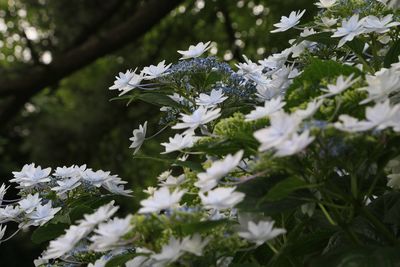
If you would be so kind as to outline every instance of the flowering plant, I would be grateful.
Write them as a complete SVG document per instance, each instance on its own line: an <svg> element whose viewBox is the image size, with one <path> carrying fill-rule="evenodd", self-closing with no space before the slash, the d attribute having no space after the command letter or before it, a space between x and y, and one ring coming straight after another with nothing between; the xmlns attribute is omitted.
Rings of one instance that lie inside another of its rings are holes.
<svg viewBox="0 0 400 267"><path fill-rule="evenodd" d="M273 34L294 28L301 31L299 37L290 41L290 47L255 63L244 56L245 62L236 64L237 71L215 58L202 56L211 46L211 42L201 43L179 52L182 56L178 63L152 65L139 72L130 70L119 74L110 89L120 91L118 99L132 101L141 100L160 106L160 131L175 131L168 140L161 141L165 151L155 158L170 162L172 167L159 175L157 187L149 187L138 211L123 218L111 218L118 209L113 202L105 203L106 195L94 200L92 196L101 196L101 187L112 193L129 196L131 192L123 188L124 181L109 173L76 166L59 168L50 176L51 170L27 165L10 180L19 184L21 199L11 202L4 200L0 213L0 222L16 221L21 229L31 226L40 226L33 235L38 242L52 240L40 258L35 261L36 266L319 266L397 266L399 262L400 198L400 103L400 38L398 27L400 23L397 1L320 0L316 4L321 10L312 22L301 26L300 21L305 11L293 12L276 24ZM136 155L148 139L157 136L147 137L147 121L133 131L132 147ZM4 184L0 190L0 200L4 197L6 189ZM2 226L0 234L3 238L6 229Z"/></svg>

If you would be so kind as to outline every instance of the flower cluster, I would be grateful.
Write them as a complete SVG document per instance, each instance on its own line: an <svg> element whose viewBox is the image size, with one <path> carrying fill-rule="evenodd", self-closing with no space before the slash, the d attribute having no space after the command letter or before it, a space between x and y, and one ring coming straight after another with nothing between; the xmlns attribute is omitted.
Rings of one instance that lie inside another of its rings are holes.
<svg viewBox="0 0 400 267"><path fill-rule="evenodd" d="M126 182L116 175L112 175L108 172L100 170L96 171L86 167L86 165L78 166L74 165L69 167L58 167L52 172L51 168L43 168L32 163L28 165L23 166L22 170L13 172L14 178L9 181L19 184L15 187L20 189L19 194L20 198L13 200L3 199L8 188L4 183L0 188L0 223L14 222L18 224L18 229L25 229L31 226L42 226L49 222L59 213L63 213L61 210L65 211L74 199L85 196L102 196L101 188L110 193L119 195L130 196L132 191L124 188ZM0 226L1 232L1 237L4 238L6 226Z"/></svg>
<svg viewBox="0 0 400 267"><path fill-rule="evenodd" d="M149 125L146 121L133 131L132 146L136 155L148 139L156 137L161 132L170 133L168 140L161 140L159 145L165 149L159 156L164 162L171 162L170 168L158 176L156 185L143 191L148 195L141 202L138 211L123 218L112 218L117 209L111 202L73 222L52 241L35 264L43 266L110 266L230 266L319 266L334 258L346 263L348 256L340 247L357 247L357 252L379 263L381 251L398 244L400 227L397 216L400 182L399 155L400 109L399 16L395 1L319 0L316 4L320 11L313 21L304 26L299 22L306 11L294 11L275 25L274 34L292 29L300 31L299 36L289 41L288 49L255 62L244 56L244 62L235 63L236 70L212 57L202 57L210 48L212 42L200 43L178 51L181 57L176 64L165 62L120 74L110 89L120 90L121 99L142 99L160 107L166 123L154 136L146 137ZM50 176L51 170L28 165L20 172L15 172L13 182L18 183L23 199L3 209L0 218L18 221L21 226L42 225L64 210L71 198L103 188L115 194L130 195L121 179L106 172L77 167L59 168ZM6 189L4 184L0 189L1 199ZM0 237L6 232L4 226L0 231ZM354 266L363 266L364 262L356 262ZM397 259L388 257L391 263Z"/></svg>

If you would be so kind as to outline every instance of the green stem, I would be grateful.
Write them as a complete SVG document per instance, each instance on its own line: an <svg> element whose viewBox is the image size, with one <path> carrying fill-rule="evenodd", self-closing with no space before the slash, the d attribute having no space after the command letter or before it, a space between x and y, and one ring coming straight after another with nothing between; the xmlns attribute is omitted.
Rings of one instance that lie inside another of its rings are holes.
<svg viewBox="0 0 400 267"><path fill-rule="evenodd" d="M355 175L351 175L351 188L352 196L355 198L353 199L358 199L358 185L357 176Z"/></svg>
<svg viewBox="0 0 400 267"><path fill-rule="evenodd" d="M318 205L321 209L327 219L331 225L336 226L337 224L332 218L329 213L324 206L320 203L318 203Z"/></svg>
<svg viewBox="0 0 400 267"><path fill-rule="evenodd" d="M280 252L269 242L266 243L270 249L275 253L273 254L277 254Z"/></svg>

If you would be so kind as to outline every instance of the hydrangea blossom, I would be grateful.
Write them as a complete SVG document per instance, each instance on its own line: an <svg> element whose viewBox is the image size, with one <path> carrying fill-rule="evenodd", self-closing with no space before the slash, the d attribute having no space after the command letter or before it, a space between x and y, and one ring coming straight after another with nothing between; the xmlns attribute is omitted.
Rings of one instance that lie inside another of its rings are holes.
<svg viewBox="0 0 400 267"><path fill-rule="evenodd" d="M202 192L206 192L213 188L217 185L219 180L230 172L237 167L239 163L243 156L243 150L237 152L237 153L233 155L229 154L223 159L218 161L213 162L211 166L204 172L198 173L197 176L199 180L193 185L199 187Z"/></svg>
<svg viewBox="0 0 400 267"><path fill-rule="evenodd" d="M274 24L274 26L278 29L271 31L271 33L282 32L286 31L291 28L292 28L297 25L300 21L301 18L304 14L306 10L302 10L304 11L298 11L296 12L294 11L290 13L289 17L283 16L281 17L281 21L278 23Z"/></svg>
<svg viewBox="0 0 400 267"><path fill-rule="evenodd" d="M232 208L243 200L246 195L240 192L235 192L236 187L220 187L210 191L206 195L201 192L199 194L203 205L207 208L219 210L223 210L227 209Z"/></svg>
<svg viewBox="0 0 400 267"><path fill-rule="evenodd" d="M123 240L122 241L122 237L128 233L132 229L131 220L132 216L128 215L127 217L122 219L120 218L115 218L105 223L101 223L94 231L96 235L95 235L90 238L91 243L91 249L95 251L106 251L111 249L119 244L123 244L127 242Z"/></svg>
<svg viewBox="0 0 400 267"><path fill-rule="evenodd" d="M132 144L130 146L130 148L135 148L134 153L135 154L137 153L144 141L146 136L147 126L147 120L143 125L139 125L139 128L134 130L133 131L133 137L132 137L128 140L132 141Z"/></svg>
<svg viewBox="0 0 400 267"><path fill-rule="evenodd" d="M181 114L181 121L183 122L178 123L171 128L174 129L184 129L188 128L193 131L194 130L198 128L199 126L204 125L216 119L221 115L220 113L221 109L219 108L210 110L202 106L201 106L197 109L190 115L185 114Z"/></svg>
<svg viewBox="0 0 400 267"><path fill-rule="evenodd" d="M286 103L282 100L280 96L277 97L268 101L265 101L264 106L258 107L250 113L246 115L246 119L247 121L251 121L259 119L270 115L282 109Z"/></svg>
<svg viewBox="0 0 400 267"><path fill-rule="evenodd" d="M331 36L334 37L341 37L341 38L339 42L338 47L342 47L345 43L351 41L357 36L365 32L364 23L363 25L363 20L359 21L359 16L360 15L356 14L347 20L345 18L342 22L342 26L338 28L336 32Z"/></svg>
<svg viewBox="0 0 400 267"><path fill-rule="evenodd" d="M248 221L247 227L246 231L244 231L238 232L238 235L247 240L254 243L259 246L268 241L282 234L286 234L286 230L281 228L274 228L274 221L260 221L256 223L252 221Z"/></svg>
<svg viewBox="0 0 400 267"><path fill-rule="evenodd" d="M135 71L129 70L128 70L124 73L120 72L119 74L120 75L115 77L116 79L111 87L108 88L111 90L116 90L120 91L119 97L127 93L135 88L139 86L143 79L144 78L142 74L137 74L136 71L137 69L133 70Z"/></svg>
<svg viewBox="0 0 400 267"><path fill-rule="evenodd" d="M177 207L182 197L186 191L184 190L175 189L171 194L170 190L166 187L162 187L156 191L147 199L141 201L140 203L142 207L139 211L139 213L147 213L158 212L167 209Z"/></svg>
<svg viewBox="0 0 400 267"><path fill-rule="evenodd" d="M155 66L156 65L151 65L147 67L144 67L141 73L145 75L144 78L144 79L149 80L158 78L166 74L164 73L169 69L172 64L168 64L168 65L165 64L165 60L163 60Z"/></svg>
<svg viewBox="0 0 400 267"><path fill-rule="evenodd" d="M320 1L314 4L319 8L330 8L336 5L337 4L337 0L318 0Z"/></svg>
<svg viewBox="0 0 400 267"><path fill-rule="evenodd" d="M202 93L199 96L196 100L196 104L200 106L211 107L215 107L216 105L221 103L225 101L225 100L229 98L223 95L222 89L217 90L213 89L210 93L210 95Z"/></svg>
<svg viewBox="0 0 400 267"><path fill-rule="evenodd" d="M191 45L188 50L178 50L178 54L179 52L182 56L181 59L186 59L195 58L201 56L203 53L211 48L210 43L211 42L207 42L205 43L201 42L196 45L195 46Z"/></svg>

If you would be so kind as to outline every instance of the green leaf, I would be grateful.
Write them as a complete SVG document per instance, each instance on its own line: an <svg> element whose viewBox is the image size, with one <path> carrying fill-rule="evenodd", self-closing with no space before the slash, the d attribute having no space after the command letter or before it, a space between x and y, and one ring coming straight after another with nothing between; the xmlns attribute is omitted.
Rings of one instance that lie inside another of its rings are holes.
<svg viewBox="0 0 400 267"><path fill-rule="evenodd" d="M31 237L31 239L35 244L39 244L56 238L65 233L65 229L69 228L69 224L64 223L60 223L52 224L50 223L35 229Z"/></svg>
<svg viewBox="0 0 400 267"><path fill-rule="evenodd" d="M293 192L302 189L309 188L317 186L315 185L309 184L302 180L298 178L294 177L290 177L280 182L273 187L269 190L267 196L260 201L266 200L269 201L275 201L280 200L286 197Z"/></svg>
<svg viewBox="0 0 400 267"><path fill-rule="evenodd" d="M183 235L190 235L196 233L208 232L212 229L226 224L230 221L227 220L217 220L213 221L206 221L191 223L183 224L178 226L179 229Z"/></svg>
<svg viewBox="0 0 400 267"><path fill-rule="evenodd" d="M86 205L81 205L74 207L69 213L69 215L71 222L74 222L78 220L79 219L83 218L84 213L85 214L88 214L93 213L93 209Z"/></svg>
<svg viewBox="0 0 400 267"><path fill-rule="evenodd" d="M305 68L301 75L300 75L294 79L292 85L288 89L286 94L287 106L286 108L297 107L313 98L317 97L324 93L320 90L321 86L321 81L325 79L333 79L340 75L348 76L354 73L356 78L360 74L360 70L354 67L342 64L334 61L328 60L312 59L311 63Z"/></svg>
<svg viewBox="0 0 400 267"><path fill-rule="evenodd" d="M390 224L400 226L400 192L391 192L380 197L373 201L368 207L378 218L382 218L383 223Z"/></svg>
<svg viewBox="0 0 400 267"><path fill-rule="evenodd" d="M355 39L350 42L347 42L346 44L353 52L359 56L363 57L364 58L363 52L365 44L365 43L358 39Z"/></svg>
<svg viewBox="0 0 400 267"><path fill-rule="evenodd" d="M106 263L105 267L121 267L125 266L125 263L133 258L137 254L132 252L130 253L125 253L121 255L118 255L114 257Z"/></svg>
<svg viewBox="0 0 400 267"><path fill-rule="evenodd" d="M308 41L315 42L327 45L333 45L338 43L337 39L331 37L332 34L328 32L322 32L315 34L304 37L301 37L296 40L296 44L298 44L302 42L303 41Z"/></svg>
<svg viewBox="0 0 400 267"><path fill-rule="evenodd" d="M202 167L201 163L190 161L183 161L177 160L173 162L173 166L174 165L182 167L189 168L194 171L200 172L204 171L203 167Z"/></svg>
<svg viewBox="0 0 400 267"><path fill-rule="evenodd" d="M275 186L275 185L284 180L287 179L287 175L283 174L277 175L269 177L260 177L249 181L243 184L239 185L237 190L246 194L245 198L242 202L238 204L237 208L242 211L255 212L263 212L267 216L279 215L287 211L292 210L306 202L305 201L296 199L290 199L288 198L277 201L271 202L265 201L260 204L260 199L266 196L269 190Z"/></svg>
<svg viewBox="0 0 400 267"><path fill-rule="evenodd" d="M310 267L318 267L322 266L327 267L395 267L400 267L400 253L398 253L400 247L384 247L362 246L358 246L356 247L341 247L335 250L329 252L319 257L311 262Z"/></svg>
<svg viewBox="0 0 400 267"><path fill-rule="evenodd" d="M400 51L400 39L393 44L387 53L384 59L384 67L389 68L393 62L394 63L395 63L399 61Z"/></svg>
<svg viewBox="0 0 400 267"><path fill-rule="evenodd" d="M178 104L178 103L174 101L169 97L166 95L162 93L146 93L139 95L137 98L143 101L148 103L153 104L160 106L165 106L176 107L178 108L182 106Z"/></svg>

